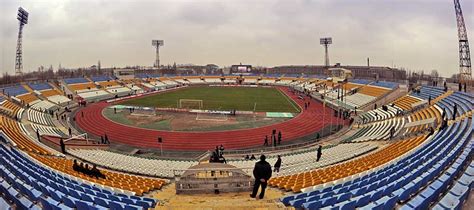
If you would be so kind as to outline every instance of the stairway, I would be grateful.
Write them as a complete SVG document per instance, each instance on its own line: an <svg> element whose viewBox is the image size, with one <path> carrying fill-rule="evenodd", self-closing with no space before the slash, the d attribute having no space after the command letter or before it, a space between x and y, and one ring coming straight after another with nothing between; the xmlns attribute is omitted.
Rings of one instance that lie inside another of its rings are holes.
<svg viewBox="0 0 474 210"><path fill-rule="evenodd" d="M431 100L431 104L429 105L433 104L435 104L439 101L445 98L454 93L454 91L450 90L448 90L448 91L434 99Z"/></svg>

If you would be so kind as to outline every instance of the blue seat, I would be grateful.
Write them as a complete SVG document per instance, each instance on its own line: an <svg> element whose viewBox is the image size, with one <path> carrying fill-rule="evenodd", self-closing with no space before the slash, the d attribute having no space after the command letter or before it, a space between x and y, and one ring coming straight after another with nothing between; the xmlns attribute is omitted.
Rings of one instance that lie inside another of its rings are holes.
<svg viewBox="0 0 474 210"><path fill-rule="evenodd" d="M94 203L103 207L109 207L109 204L106 202L107 201L99 197L95 197L94 199Z"/></svg>
<svg viewBox="0 0 474 210"><path fill-rule="evenodd" d="M363 195L359 197L356 201L356 205L357 207L361 207L367 205L370 201L370 195Z"/></svg>
<svg viewBox="0 0 474 210"><path fill-rule="evenodd" d="M111 201L110 203L109 201L109 206L111 210L123 210L124 208L119 203Z"/></svg>
<svg viewBox="0 0 474 210"><path fill-rule="evenodd" d="M69 198L65 196L63 196L62 199L64 205L70 208L76 208L76 204Z"/></svg>
<svg viewBox="0 0 474 210"><path fill-rule="evenodd" d="M356 208L356 201L350 201L348 202L343 205L342 206L340 209L341 210L352 210Z"/></svg>
<svg viewBox="0 0 474 210"><path fill-rule="evenodd" d="M318 201L308 202L303 204L303 207L307 209L317 209L321 207L322 205L321 201L319 199Z"/></svg>

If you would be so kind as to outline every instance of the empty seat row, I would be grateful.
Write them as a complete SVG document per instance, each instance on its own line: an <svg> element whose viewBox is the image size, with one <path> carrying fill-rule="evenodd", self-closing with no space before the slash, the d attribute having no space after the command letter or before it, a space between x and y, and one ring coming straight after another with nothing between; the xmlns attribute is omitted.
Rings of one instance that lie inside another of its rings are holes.
<svg viewBox="0 0 474 210"><path fill-rule="evenodd" d="M357 207L363 209L392 209L398 201L405 201L407 209L427 209L430 204L449 183L443 184L448 181L458 173L468 161L472 151L472 126L468 126L469 122L465 119L464 122L455 124L448 129L440 132L422 147L403 158L384 167L379 170L375 170L344 182L339 182L335 184L298 194L285 197L281 199L283 203L297 207L314 208L320 208L324 207L333 208ZM424 188L429 182L433 187ZM470 144L466 147L466 143L470 140Z"/></svg>
<svg viewBox="0 0 474 210"><path fill-rule="evenodd" d="M101 209L147 209L156 205L157 200L148 198L128 195L118 192L113 191L97 185L91 185L78 179L72 179L46 169L36 164L19 152L14 149L9 149L0 144L0 153L3 155L0 158L0 176L3 178L0 186L0 192L6 195L7 199L13 201L18 207L26 209L40 209L39 207L46 209L51 209L47 207L55 206L61 209L81 209L81 207L93 207Z"/></svg>
<svg viewBox="0 0 474 210"><path fill-rule="evenodd" d="M415 137L398 141L382 149L357 159L348 161L332 166L316 170L308 171L301 173L288 176L285 176L269 179L269 185L281 188L287 190L291 190L294 192L299 192L304 188L311 188L319 185L355 175L373 169L389 162L410 151L417 146L424 142L426 136L418 136L420 137Z"/></svg>
<svg viewBox="0 0 474 210"><path fill-rule="evenodd" d="M27 113L27 119L31 122L43 125L51 126L55 126L55 124L53 122L52 117L50 114L34 110L35 109L28 109L26 113Z"/></svg>
<svg viewBox="0 0 474 210"><path fill-rule="evenodd" d="M199 163L196 161L188 161L168 160L152 159L123 154L102 150L71 149L67 151L72 155L104 167L120 171L152 176L167 177L174 177L175 173L181 174L188 168Z"/></svg>

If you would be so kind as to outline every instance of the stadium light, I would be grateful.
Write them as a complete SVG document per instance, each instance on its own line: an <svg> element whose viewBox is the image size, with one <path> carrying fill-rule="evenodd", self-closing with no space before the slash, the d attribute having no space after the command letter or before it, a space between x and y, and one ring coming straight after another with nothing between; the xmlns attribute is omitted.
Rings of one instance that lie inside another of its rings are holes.
<svg viewBox="0 0 474 210"><path fill-rule="evenodd" d="M20 22L20 24L24 25L28 23L28 17L29 13L21 7L19 7L17 16L17 20L21 21Z"/></svg>
<svg viewBox="0 0 474 210"><path fill-rule="evenodd" d="M154 66L159 68L160 64L159 55L159 48L160 46L164 46L164 40L152 40L152 46L156 47L156 58Z"/></svg>
<svg viewBox="0 0 474 210"><path fill-rule="evenodd" d="M325 48L325 66L328 67L329 65L329 61L328 48L331 43L332 45L332 38L330 37L326 37L324 38L320 38L320 44L324 46Z"/></svg>
<svg viewBox="0 0 474 210"><path fill-rule="evenodd" d="M18 7L17 19L19 22L19 30L17 42L17 47L15 61L15 73L18 75L22 75L22 71L23 67L22 62L22 33L24 25L26 25L28 22L28 12L21 7Z"/></svg>

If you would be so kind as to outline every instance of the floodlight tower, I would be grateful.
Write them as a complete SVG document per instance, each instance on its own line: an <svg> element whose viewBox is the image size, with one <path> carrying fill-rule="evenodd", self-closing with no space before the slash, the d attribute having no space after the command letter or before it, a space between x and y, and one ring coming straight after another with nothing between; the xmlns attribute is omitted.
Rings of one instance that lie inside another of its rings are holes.
<svg viewBox="0 0 474 210"><path fill-rule="evenodd" d="M16 56L15 69L15 73L18 75L22 75L22 71L23 67L22 62L22 32L24 25L26 25L28 22L28 12L21 7L19 7L18 11L17 18L19 21L19 30L17 44Z"/></svg>
<svg viewBox="0 0 474 210"><path fill-rule="evenodd" d="M332 45L332 39L331 37L327 37L325 38L320 38L320 44L324 46L325 48L325 67L329 67L329 61L328 48L331 43Z"/></svg>
<svg viewBox="0 0 474 210"><path fill-rule="evenodd" d="M459 68L460 66L459 75L459 84L463 84L467 83L467 85L471 85L472 76L471 67L471 63L469 45L466 28L463 17L461 7L459 0L454 0L457 24L458 29L459 49Z"/></svg>
<svg viewBox="0 0 474 210"><path fill-rule="evenodd" d="M158 67L158 69L160 65L159 54L159 48L160 46L164 46L164 41L162 40L152 40L152 46L156 47L156 60L154 64L154 67Z"/></svg>

